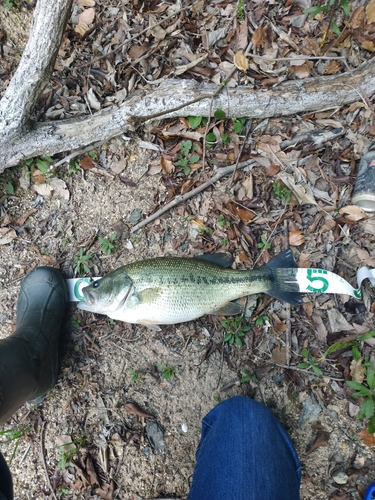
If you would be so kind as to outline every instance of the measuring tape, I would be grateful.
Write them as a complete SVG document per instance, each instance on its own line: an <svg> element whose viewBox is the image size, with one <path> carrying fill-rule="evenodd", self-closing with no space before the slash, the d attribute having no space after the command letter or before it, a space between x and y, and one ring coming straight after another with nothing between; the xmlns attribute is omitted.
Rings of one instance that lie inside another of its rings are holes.
<svg viewBox="0 0 375 500"><path fill-rule="evenodd" d="M370 269L363 267L357 271L357 279L358 289L353 288L346 280L334 273L322 269L302 268L297 268L296 280L299 284L301 293L317 293L340 294L346 294L358 299L362 299L361 289L361 285L364 279L369 279L370 283L375 287L375 269ZM82 278L70 279L66 280L69 292L69 299L71 302L84 301L82 289L94 281L100 279L100 277L88 278Z"/></svg>

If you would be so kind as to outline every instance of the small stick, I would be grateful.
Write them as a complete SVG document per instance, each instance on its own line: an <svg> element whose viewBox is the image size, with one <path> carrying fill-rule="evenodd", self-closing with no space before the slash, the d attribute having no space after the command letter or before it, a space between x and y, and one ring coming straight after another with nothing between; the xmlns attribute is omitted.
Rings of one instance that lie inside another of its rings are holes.
<svg viewBox="0 0 375 500"><path fill-rule="evenodd" d="M52 486L48 472L47 467L44 451L43 443L44 435L45 422L43 420L41 428L40 441L40 446L43 464L49 487L53 496L54 500L58 500L53 489Z"/></svg>
<svg viewBox="0 0 375 500"><path fill-rule="evenodd" d="M139 223L134 226L130 231L131 234L137 231L141 228L158 218L163 214L179 204L201 192L213 184L224 176L228 174L233 172L236 167L236 164L221 168L216 174L207 181L202 184L196 188L188 192L183 195L178 195L169 203ZM237 169L241 169L250 166L254 166L259 164L253 160L241 162L237 164Z"/></svg>

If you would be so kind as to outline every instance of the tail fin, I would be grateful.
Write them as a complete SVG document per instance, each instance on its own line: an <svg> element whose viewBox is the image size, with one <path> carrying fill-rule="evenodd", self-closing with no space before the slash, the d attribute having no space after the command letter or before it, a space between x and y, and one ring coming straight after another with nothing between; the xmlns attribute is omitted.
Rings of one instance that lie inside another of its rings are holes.
<svg viewBox="0 0 375 500"><path fill-rule="evenodd" d="M292 252L289 249L282 252L270 260L265 266L271 272L273 287L266 293L274 297L294 305L300 305L302 301L300 293L300 286L296 278L298 268Z"/></svg>

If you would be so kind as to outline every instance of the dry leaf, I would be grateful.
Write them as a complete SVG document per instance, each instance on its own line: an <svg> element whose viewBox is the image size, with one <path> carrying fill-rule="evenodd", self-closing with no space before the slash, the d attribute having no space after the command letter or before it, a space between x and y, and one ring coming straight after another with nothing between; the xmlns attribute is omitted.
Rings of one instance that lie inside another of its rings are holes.
<svg viewBox="0 0 375 500"><path fill-rule="evenodd" d="M65 182L61 179L56 178L52 178L49 183L46 183L33 186L34 191L41 195L45 197L51 197L58 198L65 201L69 201L70 195Z"/></svg>
<svg viewBox="0 0 375 500"><path fill-rule="evenodd" d="M87 157L82 158L79 163L80 167L85 170L89 170L93 168L95 165L92 158L89 156L85 156Z"/></svg>
<svg viewBox="0 0 375 500"><path fill-rule="evenodd" d="M95 17L95 9L92 7L85 9L79 16L79 24L82 23L88 25L92 23Z"/></svg>
<svg viewBox="0 0 375 500"><path fill-rule="evenodd" d="M14 229L3 227L4 228L0 228L0 245L4 245L9 243L14 239L18 236L17 235Z"/></svg>
<svg viewBox="0 0 375 500"><path fill-rule="evenodd" d="M95 4L95 0L79 0L78 2L78 6L81 7L93 7Z"/></svg>
<svg viewBox="0 0 375 500"><path fill-rule="evenodd" d="M358 360L353 359L350 365L350 374L353 381L360 383L362 383L365 377L364 368L362 364L362 357Z"/></svg>
<svg viewBox="0 0 375 500"><path fill-rule="evenodd" d="M265 46L267 39L267 26L263 26L265 27L257 28L254 32L252 38L253 43L256 48L263 47Z"/></svg>
<svg viewBox="0 0 375 500"><path fill-rule="evenodd" d="M325 69L324 74L330 75L332 74L336 74L340 71L341 67L341 63L337 61L330 61L327 65Z"/></svg>
<svg viewBox="0 0 375 500"><path fill-rule="evenodd" d="M355 222L360 220L366 217L366 215L362 208L359 207L355 205L349 205L351 206L346 206L339 209L339 213L344 216L344 219L349 222Z"/></svg>
<svg viewBox="0 0 375 500"><path fill-rule="evenodd" d="M319 430L318 430L317 434L313 443L306 451L307 454L309 454L318 448L322 446L327 446L330 437L330 433L321 429Z"/></svg>
<svg viewBox="0 0 375 500"><path fill-rule="evenodd" d="M311 72L311 65L311 61L309 61L301 65L295 66L290 67L291 70L297 78L303 79L309 77Z"/></svg>
<svg viewBox="0 0 375 500"><path fill-rule="evenodd" d="M367 428L363 430L358 434L358 435L365 445L371 447L375 446L375 435L369 433Z"/></svg>
<svg viewBox="0 0 375 500"><path fill-rule="evenodd" d="M365 50L367 50L371 52L374 52L375 50L375 43L370 40L366 40L361 43L361 47Z"/></svg>
<svg viewBox="0 0 375 500"><path fill-rule="evenodd" d="M162 170L166 173L169 174L175 171L175 167L173 163L170 159L167 159L163 154L160 161Z"/></svg>
<svg viewBox="0 0 375 500"><path fill-rule="evenodd" d="M242 51L240 51L236 53L234 57L234 61L233 61L236 67L242 71L246 72L248 70L249 66L249 61L244 55Z"/></svg>
<svg viewBox="0 0 375 500"><path fill-rule="evenodd" d="M276 174L280 172L280 168L278 165L274 165L274 164L267 168L267 169L265 173L266 177L272 177L276 175Z"/></svg>
<svg viewBox="0 0 375 500"><path fill-rule="evenodd" d="M73 30L82 36L89 30L87 29L89 29L87 24L80 22L79 22L77 26Z"/></svg>
<svg viewBox="0 0 375 500"><path fill-rule="evenodd" d="M146 43L141 44L143 45L133 45L129 50L128 54L131 59L136 59L140 57L144 54L146 53L149 48L149 45Z"/></svg>
<svg viewBox="0 0 375 500"><path fill-rule="evenodd" d="M279 365L285 365L286 363L286 348L284 347L276 347L272 350L272 354L271 358L273 362Z"/></svg>
<svg viewBox="0 0 375 500"><path fill-rule="evenodd" d="M304 234L303 236L302 231L298 230L294 231L290 231L289 234L289 244L292 246L298 246L302 245L305 241Z"/></svg>
<svg viewBox="0 0 375 500"><path fill-rule="evenodd" d="M141 417L150 419L154 419L155 417L144 411L138 404L134 403L127 403L123 406L125 406L126 411L130 414L136 415Z"/></svg>
<svg viewBox="0 0 375 500"><path fill-rule="evenodd" d="M366 7L366 15L367 21L369 24L375 22L375 0L370 0Z"/></svg>

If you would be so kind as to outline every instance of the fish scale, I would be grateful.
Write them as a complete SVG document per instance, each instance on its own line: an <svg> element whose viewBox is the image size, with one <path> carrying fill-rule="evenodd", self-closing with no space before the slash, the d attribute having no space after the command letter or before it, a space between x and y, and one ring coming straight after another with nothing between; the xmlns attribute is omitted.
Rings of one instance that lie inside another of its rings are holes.
<svg viewBox="0 0 375 500"><path fill-rule="evenodd" d="M295 304L300 304L299 286L296 280L296 266L292 252L287 250L275 257L266 265L254 270L242 271L224 267L207 259L219 260L215 255L211 257L206 255L204 260L196 258L162 257L132 263L113 271L82 290L85 300L77 306L88 311L105 314L114 319L145 325L156 330L158 324L174 324L192 320L206 314L238 314L241 310L240 306L232 301L247 295L264 292Z"/></svg>

